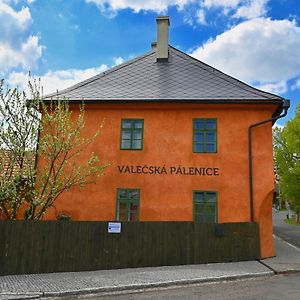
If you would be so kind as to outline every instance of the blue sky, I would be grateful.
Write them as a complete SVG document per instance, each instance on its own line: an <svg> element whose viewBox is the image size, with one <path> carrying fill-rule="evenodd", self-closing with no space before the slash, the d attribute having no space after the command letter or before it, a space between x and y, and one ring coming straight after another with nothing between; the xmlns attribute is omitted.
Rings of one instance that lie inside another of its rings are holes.
<svg viewBox="0 0 300 300"><path fill-rule="evenodd" d="M171 20L170 33L170 44L179 49L243 81L261 89L275 93L291 100L292 106L287 118L278 122L281 126L294 115L296 104L300 102L300 0L122 0L0 0L0 78L4 78L7 84L24 88L26 84L28 71L34 76L41 78L45 94L65 88L118 64L150 50L151 42L156 40L156 15L169 15Z"/></svg>

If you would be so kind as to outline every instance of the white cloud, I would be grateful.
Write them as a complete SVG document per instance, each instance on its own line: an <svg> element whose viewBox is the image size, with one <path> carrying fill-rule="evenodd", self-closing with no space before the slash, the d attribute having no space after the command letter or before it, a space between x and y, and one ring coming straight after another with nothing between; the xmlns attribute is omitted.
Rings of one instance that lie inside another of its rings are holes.
<svg viewBox="0 0 300 300"><path fill-rule="evenodd" d="M300 78L296 80L296 81L292 86L292 90L299 89L300 89Z"/></svg>
<svg viewBox="0 0 300 300"><path fill-rule="evenodd" d="M125 60L121 57L115 57L114 59L113 57L114 65L115 66L116 66L123 63L124 61Z"/></svg>
<svg viewBox="0 0 300 300"><path fill-rule="evenodd" d="M275 94L283 94L287 92L288 90L288 85L286 81L278 81L280 82L271 83L267 83L259 85L256 87L267 92L269 92Z"/></svg>
<svg viewBox="0 0 300 300"><path fill-rule="evenodd" d="M266 13L266 4L267 4L269 0L203 0L202 4L201 5L202 7L207 9L216 8L224 8L226 12L229 9L236 9L236 13L233 15L236 17L240 17L250 19L250 18L254 18L262 16Z"/></svg>
<svg viewBox="0 0 300 300"><path fill-rule="evenodd" d="M199 9L197 12L197 15L196 13L198 23L202 24L203 25L207 25L206 19L205 16L205 11L203 9Z"/></svg>
<svg viewBox="0 0 300 300"><path fill-rule="evenodd" d="M192 56L207 63L228 74L247 82L274 83L291 79L300 76L300 27L297 27L296 23L288 20L273 20L260 18L243 22L212 39L191 53Z"/></svg>
<svg viewBox="0 0 300 300"><path fill-rule="evenodd" d="M31 36L22 44L20 48L16 49L12 47L7 43L0 43L0 63L2 71L11 68L20 66L25 69L29 70L34 68L37 62L42 54L42 46L38 45L38 38L35 36Z"/></svg>
<svg viewBox="0 0 300 300"><path fill-rule="evenodd" d="M96 5L100 11L102 13L109 17L115 17L118 11L126 9L130 9L137 13L141 11L151 11L159 13L165 13L169 7L176 7L179 11L182 10L186 14L184 17L185 23L192 25L193 27L196 22L203 25L207 25L206 17L210 10L215 9L221 9L223 14L231 18L237 18L250 19L265 16L266 12L267 12L266 5L270 0L142 0L85 0L86 3L91 3ZM190 11L194 12L191 15Z"/></svg>
<svg viewBox="0 0 300 300"><path fill-rule="evenodd" d="M56 92L58 90L62 90L82 81L87 79L100 73L108 69L107 65L103 64L96 68L78 69L70 69L64 70L50 71L45 74L41 76L34 76L35 79L40 78L43 89L43 94L46 95L50 93ZM28 73L22 72L12 72L9 76L6 82L9 86L14 87L18 86L20 90L25 90L28 94Z"/></svg>
<svg viewBox="0 0 300 300"><path fill-rule="evenodd" d="M26 30L29 25L32 21L30 12L27 7L23 7L20 11L16 11L10 6L4 2L0 0L0 15L1 31L0 40L8 41L7 40L16 42L16 38L24 31Z"/></svg>
<svg viewBox="0 0 300 300"><path fill-rule="evenodd" d="M202 7L209 8L216 7L233 8L237 7L243 0L203 0L203 2Z"/></svg>
<svg viewBox="0 0 300 300"><path fill-rule="evenodd" d="M208 10L216 8L223 9L223 14L235 18L253 19L254 18L265 16L267 12L266 6L269 0L204 0L199 5L207 12Z"/></svg>
<svg viewBox="0 0 300 300"><path fill-rule="evenodd" d="M39 44L39 40L37 36L32 36L28 33L29 27L32 21L31 15L28 7L23 7L21 10L17 11L12 8L7 1L0 0L0 22L1 26L0 43L0 60L1 72L4 72L11 68L17 67L21 67L25 69L34 69L42 54L43 47Z"/></svg>
<svg viewBox="0 0 300 300"><path fill-rule="evenodd" d="M269 0L252 0L250 1L244 5L238 8L234 16L237 17L239 17L249 19L260 17L265 15L267 11L266 6L266 5Z"/></svg>
<svg viewBox="0 0 300 300"><path fill-rule="evenodd" d="M116 11L124 9L131 9L137 13L143 10L159 12L165 12L169 6L175 6L179 9L183 9L184 5L195 2L195 0L142 0L144 1L138 0L84 0L88 3L93 3L97 5L101 12L108 11L106 10L112 11Z"/></svg>

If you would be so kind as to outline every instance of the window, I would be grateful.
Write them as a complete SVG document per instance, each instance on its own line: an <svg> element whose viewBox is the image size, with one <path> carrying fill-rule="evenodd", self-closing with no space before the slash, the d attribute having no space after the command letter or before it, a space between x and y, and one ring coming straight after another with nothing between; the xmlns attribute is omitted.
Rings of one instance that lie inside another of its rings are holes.
<svg viewBox="0 0 300 300"><path fill-rule="evenodd" d="M194 221L200 223L217 223L217 194L216 192L204 191L194 191L194 196L193 194L194 202Z"/></svg>
<svg viewBox="0 0 300 300"><path fill-rule="evenodd" d="M121 149L124 150L141 150L143 147L143 120L141 119L123 119L121 122Z"/></svg>
<svg viewBox="0 0 300 300"><path fill-rule="evenodd" d="M217 152L217 120L215 119L194 119L193 122L193 152L200 153L213 153Z"/></svg>
<svg viewBox="0 0 300 300"><path fill-rule="evenodd" d="M139 210L140 190L138 189L117 189L117 200L116 215L116 219L119 221L138 221L139 219Z"/></svg>

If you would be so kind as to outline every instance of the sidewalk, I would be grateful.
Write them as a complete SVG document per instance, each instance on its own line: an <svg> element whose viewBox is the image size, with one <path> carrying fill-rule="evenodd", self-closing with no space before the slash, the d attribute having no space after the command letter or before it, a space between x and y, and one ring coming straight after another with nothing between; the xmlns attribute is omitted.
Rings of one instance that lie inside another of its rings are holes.
<svg viewBox="0 0 300 300"><path fill-rule="evenodd" d="M266 264L270 267L276 271L276 273L285 273L300 272L300 249L292 245L278 237L274 236L274 241L277 257L261 260L261 262Z"/></svg>
<svg viewBox="0 0 300 300"><path fill-rule="evenodd" d="M86 272L21 275L0 276L0 300L9 299L30 299L55 296L62 296L94 293L107 292L115 292L125 290L132 290L190 284L194 283L211 282L223 280L230 280L253 277L266 276L270 276L275 273L272 269L279 273L300 271L300 249L291 246L282 240L275 237L275 245L277 257L263 260L263 264L257 261L253 261L230 263L221 263L201 265L168 266L164 267L144 268L113 270L106 270Z"/></svg>

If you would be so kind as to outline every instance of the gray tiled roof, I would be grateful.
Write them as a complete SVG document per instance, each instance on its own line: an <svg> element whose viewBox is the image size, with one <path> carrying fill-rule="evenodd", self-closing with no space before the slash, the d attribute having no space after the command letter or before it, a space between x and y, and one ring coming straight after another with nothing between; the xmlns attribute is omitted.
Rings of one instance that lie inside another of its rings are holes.
<svg viewBox="0 0 300 300"><path fill-rule="evenodd" d="M168 101L211 100L218 101L222 100L226 101L235 100L282 100L281 97L256 89L219 71L214 68L209 66L170 46L169 47L169 61L165 63L157 63L156 60L155 50L104 72L64 90L58 92L44 97L47 99L58 96L67 98L71 100L116 101Z"/></svg>

